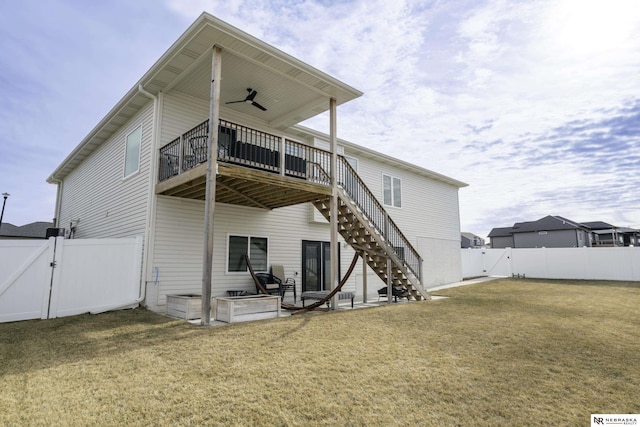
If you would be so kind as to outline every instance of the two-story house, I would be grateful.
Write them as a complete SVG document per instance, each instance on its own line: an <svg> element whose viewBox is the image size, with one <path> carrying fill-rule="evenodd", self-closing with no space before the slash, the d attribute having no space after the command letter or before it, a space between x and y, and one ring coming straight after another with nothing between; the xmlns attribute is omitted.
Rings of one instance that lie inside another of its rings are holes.
<svg viewBox="0 0 640 427"><path fill-rule="evenodd" d="M169 294L200 293L209 271L212 296L225 295L226 289L253 289L244 256L248 254L256 271L267 271L272 264L284 265L286 275L295 279L298 291L331 289L355 253L362 257L363 269L357 269L344 287L362 295L364 282L368 282L367 295L389 280L408 285L415 299L423 299L427 287L461 280L458 190L464 183L339 138L336 133L337 107L363 95L360 91L204 12L78 145L47 179L58 186L55 226L65 228L75 238L144 236L143 280L144 306L162 312ZM328 112L330 133L326 134L299 125L304 120Z"/></svg>
<svg viewBox="0 0 640 427"><path fill-rule="evenodd" d="M479 236L472 233L466 232L461 232L461 248L481 248L485 246L485 240Z"/></svg>

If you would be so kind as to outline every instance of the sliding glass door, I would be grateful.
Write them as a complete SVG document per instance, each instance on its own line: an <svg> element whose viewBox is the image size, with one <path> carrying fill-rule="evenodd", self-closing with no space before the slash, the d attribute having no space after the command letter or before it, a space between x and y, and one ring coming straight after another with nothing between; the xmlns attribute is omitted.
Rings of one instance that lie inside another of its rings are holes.
<svg viewBox="0 0 640 427"><path fill-rule="evenodd" d="M302 244L302 291L313 291L328 290L331 288L330 261L330 242L316 241L308 241L304 240Z"/></svg>

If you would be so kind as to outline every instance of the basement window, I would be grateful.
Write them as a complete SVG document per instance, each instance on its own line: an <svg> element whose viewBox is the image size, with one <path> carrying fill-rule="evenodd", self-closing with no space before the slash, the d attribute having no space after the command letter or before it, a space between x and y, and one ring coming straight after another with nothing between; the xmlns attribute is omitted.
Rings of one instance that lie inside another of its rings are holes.
<svg viewBox="0 0 640 427"><path fill-rule="evenodd" d="M266 272L268 269L268 239L264 237L228 235L228 251L227 272L231 273L236 272L247 272L248 270L245 258L248 254L255 272Z"/></svg>
<svg viewBox="0 0 640 427"><path fill-rule="evenodd" d="M387 175L383 175L383 197L384 205L399 208L402 206L401 199L401 182L400 178L394 177Z"/></svg>
<svg viewBox="0 0 640 427"><path fill-rule="evenodd" d="M124 176L125 178L139 171L140 158L141 136L141 126L140 126L126 136L125 166L124 171Z"/></svg>

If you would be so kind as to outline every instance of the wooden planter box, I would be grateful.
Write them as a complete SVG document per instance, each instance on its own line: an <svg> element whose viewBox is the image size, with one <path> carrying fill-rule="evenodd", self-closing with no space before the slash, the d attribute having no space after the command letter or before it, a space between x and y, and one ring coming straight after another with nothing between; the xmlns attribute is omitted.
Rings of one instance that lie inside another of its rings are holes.
<svg viewBox="0 0 640 427"><path fill-rule="evenodd" d="M222 297L215 298L215 306L216 320L230 323L237 322L280 317L280 297L268 295L252 295L250 296Z"/></svg>
<svg viewBox="0 0 640 427"><path fill-rule="evenodd" d="M188 320L197 319L201 318L201 311L202 297L198 294L185 294L181 295L167 295L166 314L170 316Z"/></svg>

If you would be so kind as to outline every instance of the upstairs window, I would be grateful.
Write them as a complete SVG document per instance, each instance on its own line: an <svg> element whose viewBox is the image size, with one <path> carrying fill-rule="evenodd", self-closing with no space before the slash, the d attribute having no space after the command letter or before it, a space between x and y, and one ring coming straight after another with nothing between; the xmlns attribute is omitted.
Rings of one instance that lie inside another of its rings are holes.
<svg viewBox="0 0 640 427"><path fill-rule="evenodd" d="M140 157L141 135L141 126L140 126L126 136L126 142L125 163L124 176L125 178L135 173L139 170Z"/></svg>
<svg viewBox="0 0 640 427"><path fill-rule="evenodd" d="M399 208L402 206L401 197L401 179L387 175L383 175L383 195L384 205Z"/></svg>

